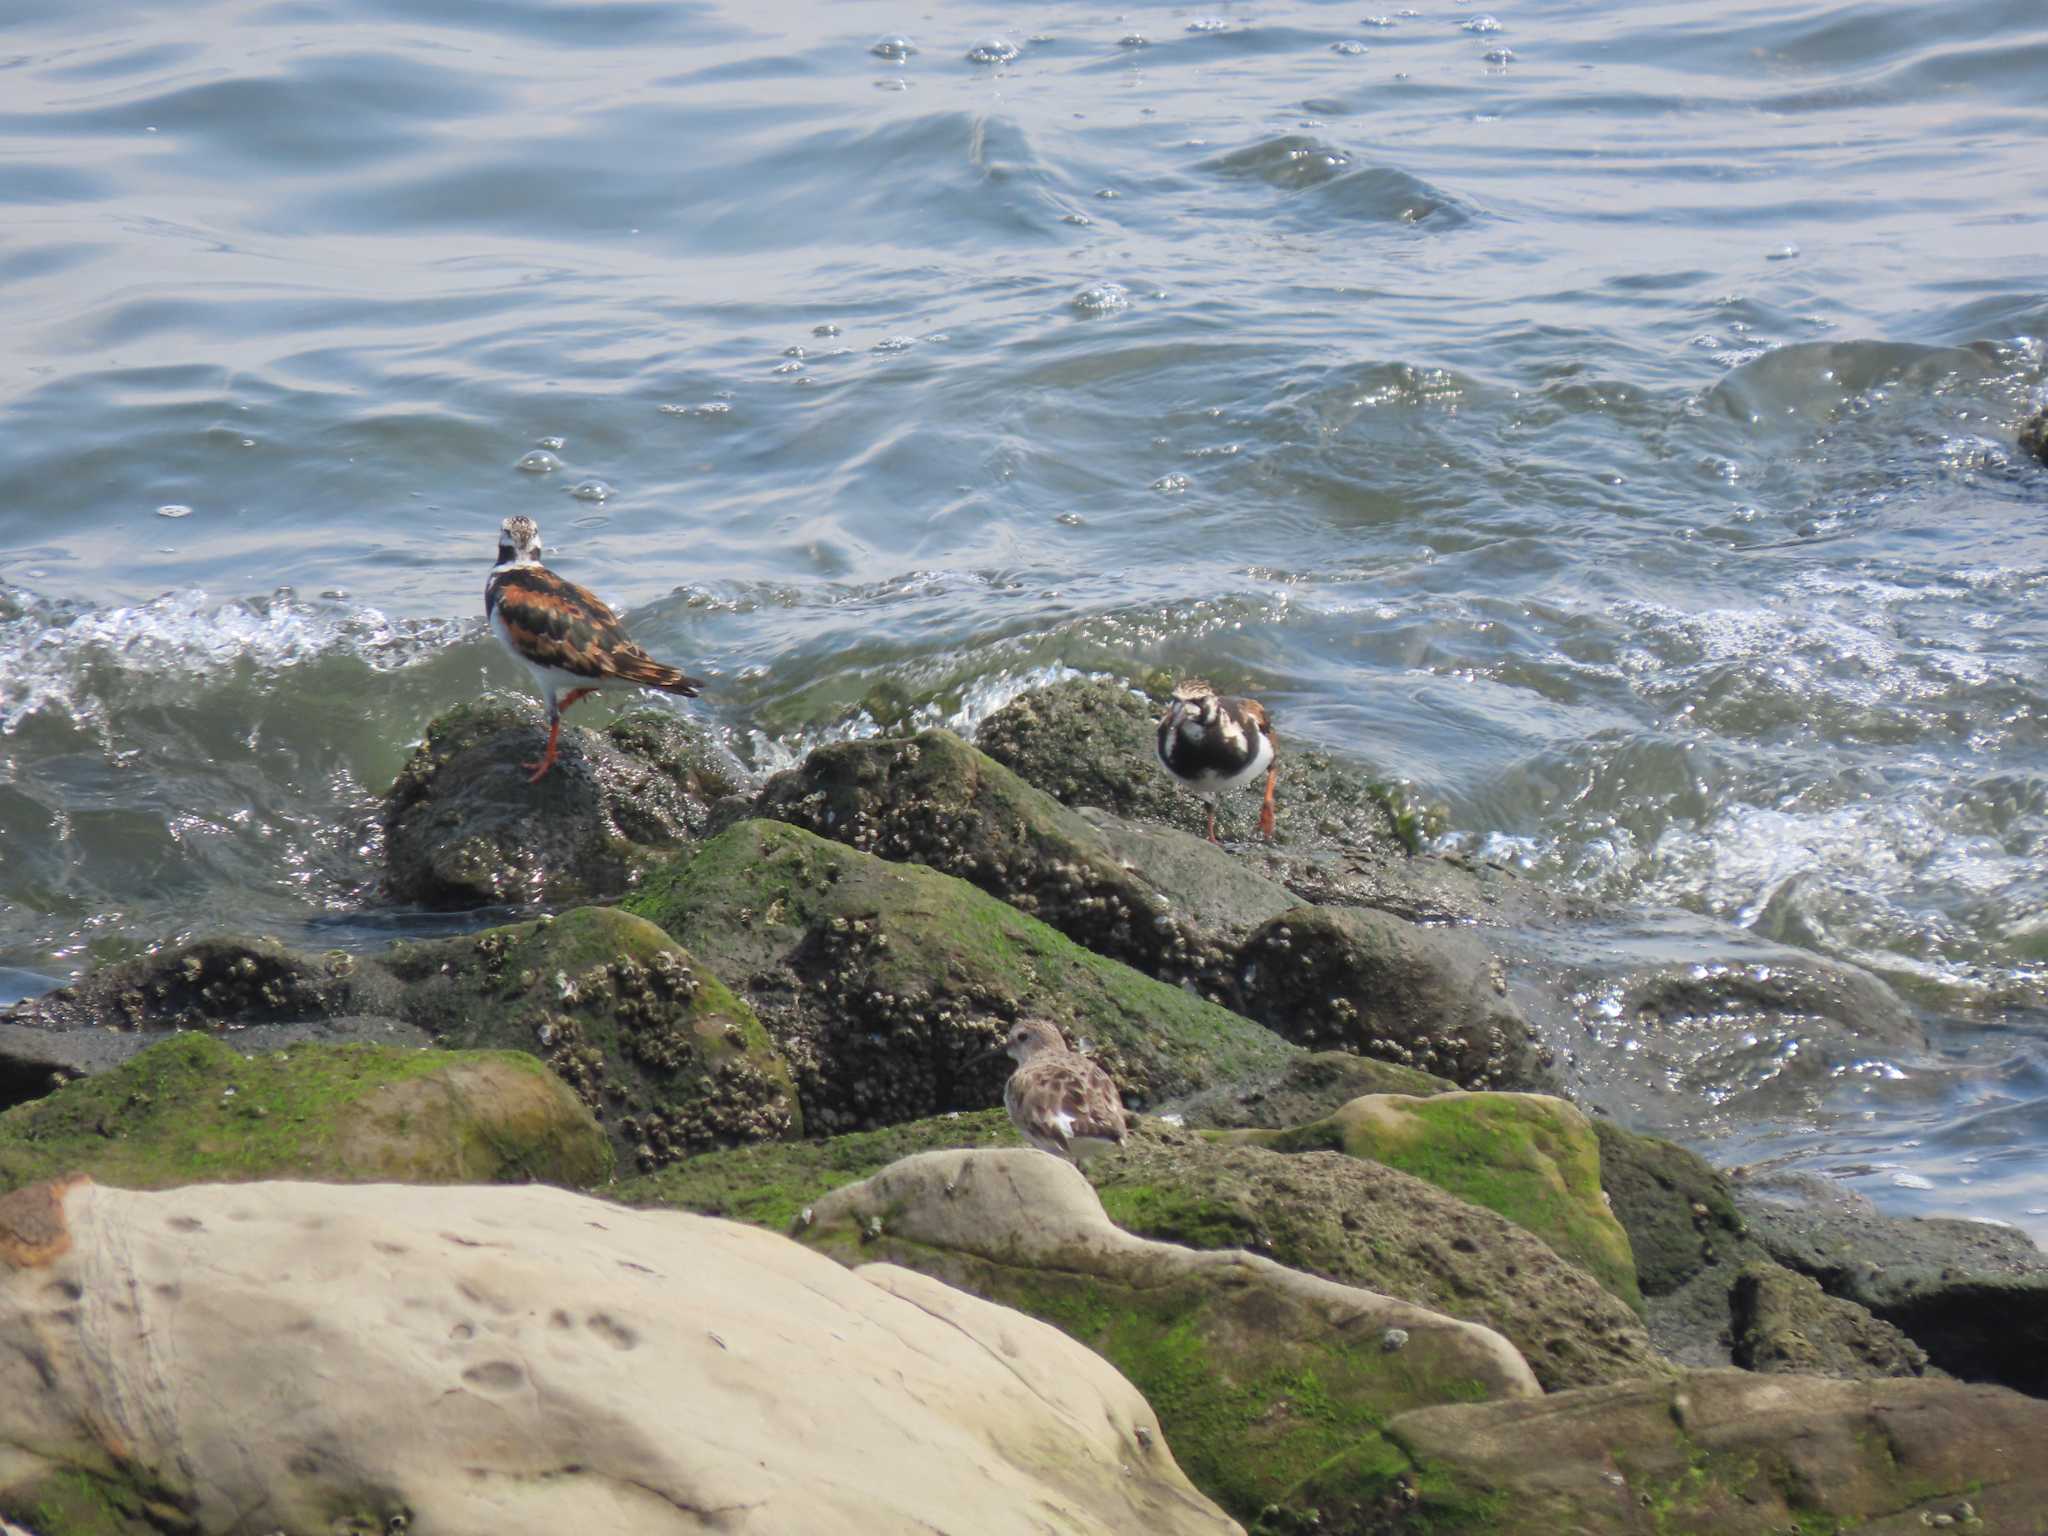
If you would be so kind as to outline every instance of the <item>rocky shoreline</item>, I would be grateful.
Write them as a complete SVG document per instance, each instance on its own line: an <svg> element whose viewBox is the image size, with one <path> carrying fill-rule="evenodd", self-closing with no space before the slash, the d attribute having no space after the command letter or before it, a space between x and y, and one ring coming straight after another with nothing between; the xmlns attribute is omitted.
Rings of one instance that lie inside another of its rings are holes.
<svg viewBox="0 0 2048 1536"><path fill-rule="evenodd" d="M1672 1143L1621 1128L1585 1088L1584 1046L1550 1027L1545 993L1584 979L1507 952L1504 928L1564 933L1601 915L1501 870L1421 854L1428 808L1312 753L1288 760L1277 845L1208 845L1199 808L1149 768L1149 701L1116 683L1068 682L1013 701L967 742L942 730L840 743L753 787L667 712L566 732L557 771L528 787L539 710L487 700L437 719L385 803L390 899L449 910L523 904L531 919L364 956L218 936L103 969L0 1016L1 1515L40 1536L109 1531L520 1529L594 1517L623 1529L1008 1530L1004 1499L1055 1501L1069 1529L1385 1533L2034 1531L2048 1488L2048 1259L2009 1230L1767 1202ZM1862 1053L1918 1040L1911 1013L1874 976L1788 950L1767 966L1676 966L1656 957L1604 977L1640 1034L1646 1067L1797 1042L1753 1088L1783 1096ZM1006 1065L986 1053L1019 1017L1049 1017L1116 1076L1138 1121L1131 1144L1080 1173L1021 1144L997 1110ZM160 1296L181 1220L212 1233L191 1288L268 1272L278 1336L239 1369L211 1333L241 1293ZM468 1295L462 1339L357 1360L387 1398L367 1413L348 1369L318 1388L315 1342L364 1327L416 1330L426 1293ZM1011 1370L1016 1419L890 1379L898 1350L930 1358L933 1319ZM580 1230L617 1273L678 1273L715 1250L717 1273L570 1308L539 1297L595 1285ZM738 1434L687 1452L665 1438L677 1394L696 1390L692 1421L776 1424L774 1455ZM342 1273L378 1324L329 1317L323 1275ZM903 1489L946 1459L1002 1471L982 1493L951 1463L922 1505ZM207 1408L177 1380L217 1369L236 1384ZM566 1345L589 1335L614 1352L606 1379ZM191 1342L173 1361L133 1343L138 1328ZM471 1211L496 1235L421 1239ZM808 1481L791 1445L810 1446L836 1470ZM621 1331L662 1343L639 1360L607 1343ZM748 1266L784 1298L767 1321ZM766 1338L808 1353L775 1368ZM463 1469L488 1463L495 1503Z"/></svg>

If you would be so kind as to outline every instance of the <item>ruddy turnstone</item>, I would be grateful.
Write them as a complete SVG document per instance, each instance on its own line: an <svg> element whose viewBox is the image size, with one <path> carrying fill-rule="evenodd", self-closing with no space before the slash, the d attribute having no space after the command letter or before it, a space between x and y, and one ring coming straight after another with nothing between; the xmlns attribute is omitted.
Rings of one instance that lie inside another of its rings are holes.
<svg viewBox="0 0 2048 1536"><path fill-rule="evenodd" d="M1127 1132L1126 1114L1113 1080L1094 1060L1068 1048L1057 1027L1045 1020L1025 1020L1013 1025L1001 1050L1019 1063L1005 1084L1005 1105L1012 1122L1033 1146L1078 1163L1110 1147L1123 1145Z"/></svg>
<svg viewBox="0 0 2048 1536"><path fill-rule="evenodd" d="M561 713L582 698L618 681L683 696L697 696L703 682L655 660L628 638L610 607L589 591L549 571L541 562L541 536L535 520L518 514L502 522L497 561L485 585L486 613L492 630L508 651L532 670L547 703L550 727L544 755L538 762L521 765L532 770L528 782L537 782L556 761Z"/></svg>
<svg viewBox="0 0 2048 1536"><path fill-rule="evenodd" d="M1274 785L1277 773L1276 744L1264 706L1249 698L1219 696L1210 684L1198 678L1181 681L1157 726L1157 757L1164 769L1184 786L1208 798L1210 808L1207 837L1216 842L1216 803L1222 792L1246 785L1264 773L1266 783L1258 828L1270 841L1275 835Z"/></svg>

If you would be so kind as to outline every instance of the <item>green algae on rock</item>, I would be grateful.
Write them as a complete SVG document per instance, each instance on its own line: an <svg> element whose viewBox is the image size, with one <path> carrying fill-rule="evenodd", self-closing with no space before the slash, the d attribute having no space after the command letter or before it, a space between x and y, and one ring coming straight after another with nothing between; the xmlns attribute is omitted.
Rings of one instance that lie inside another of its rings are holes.
<svg viewBox="0 0 2048 1536"><path fill-rule="evenodd" d="M179 1032L121 1065L0 1115L0 1190L82 1171L101 1183L133 1188L288 1177L351 1182L544 1182L587 1186L607 1179L613 1162L603 1135L569 1090L532 1057L518 1053L397 1050L370 1046L309 1046L248 1058L208 1035Z"/></svg>
<svg viewBox="0 0 2048 1536"><path fill-rule="evenodd" d="M1310 1049L1336 1047L1429 1071L1468 1088L1546 1088L1552 1085L1549 1059L1528 1022L1509 999L1501 964L1470 934L1418 926L1385 913L1356 908L1298 907L1267 922L1245 943L1238 957L1237 994L1243 1011Z"/></svg>
<svg viewBox="0 0 2048 1536"><path fill-rule="evenodd" d="M1122 855L1099 826L948 732L934 729L907 740L864 740L828 744L813 751L801 766L770 779L757 803L757 812L889 859L914 861L965 879L1094 950L1168 981L1190 980L1207 993L1228 987L1236 945L1259 923L1294 904L1290 895L1203 841L1183 856L1201 861L1200 878L1182 880L1171 897L1152 885L1143 866ZM1154 834L1185 843L1182 833Z"/></svg>
<svg viewBox="0 0 2048 1536"><path fill-rule="evenodd" d="M388 884L396 899L437 907L473 907L509 902L561 903L613 896L629 888L647 862L704 830L712 803L738 789L738 778L696 734L671 712L646 708L626 713L600 730L564 725L561 758L546 778L529 785L523 765L538 758L545 741L544 715L534 701L489 699L458 707L436 718L386 796L383 812Z"/></svg>
<svg viewBox="0 0 2048 1536"><path fill-rule="evenodd" d="M446 1047L518 1049L538 1054L566 1081L603 1124L624 1167L657 1168L688 1151L802 1134L802 1118L790 1072L752 1010L674 939L650 922L617 909L591 907L466 937L396 945L385 963L404 985L404 1016L430 1029Z"/></svg>
<svg viewBox="0 0 2048 1536"><path fill-rule="evenodd" d="M1609 1208L1601 1183L1600 1147L1592 1122L1571 1104L1548 1095L1452 1092L1425 1098L1381 1093L1357 1098L1320 1121L1280 1131L1231 1132L1231 1140L1287 1152L1331 1150L1374 1161L1416 1176L1471 1203L1493 1210L1539 1238L1640 1313L1643 1305L1628 1235Z"/></svg>
<svg viewBox="0 0 2048 1536"><path fill-rule="evenodd" d="M1527 1366L1496 1332L1410 1304L1304 1274L1248 1253L1202 1252L1137 1238L1111 1225L1080 1173L1062 1161L1032 1150L922 1153L821 1199L800 1236L846 1263L885 1260L1045 1320L1104 1356L1146 1396L1190 1481L1238 1517L1267 1529L1308 1528L1333 1494L1349 1508L1390 1514L1406 1506L1414 1469L1408 1457L1384 1438L1383 1425L1412 1405L1535 1397L1539 1389Z"/></svg>
<svg viewBox="0 0 2048 1536"><path fill-rule="evenodd" d="M1141 1104L1279 1067L1294 1050L1265 1027L1079 946L1045 924L963 881L921 866L895 864L784 823L758 820L741 823L651 874L625 908L658 923L746 996L797 1074L807 1125L813 1132L867 1129L947 1110L984 1108L997 1099L1007 1064L978 1060L1020 1016L1047 1017L1095 1054L1130 1099Z"/></svg>
<svg viewBox="0 0 2048 1536"><path fill-rule="evenodd" d="M784 1232L795 1226L805 1209L833 1190L865 1178L902 1158L922 1151L1026 1146L1003 1109L951 1113L871 1131L837 1136L827 1140L750 1145L690 1156L654 1173L621 1181L606 1192L609 1197L634 1207L661 1207L738 1220Z"/></svg>
<svg viewBox="0 0 2048 1536"><path fill-rule="evenodd" d="M1301 1270L1492 1326L1517 1346L1548 1390L1663 1371L1630 1303L1539 1237L1499 1213L1381 1163L1332 1151L1279 1152L1230 1137L1203 1136L1147 1121L1119 1153L1096 1160L1089 1172L1111 1221L1140 1235L1201 1248L1244 1247Z"/></svg>

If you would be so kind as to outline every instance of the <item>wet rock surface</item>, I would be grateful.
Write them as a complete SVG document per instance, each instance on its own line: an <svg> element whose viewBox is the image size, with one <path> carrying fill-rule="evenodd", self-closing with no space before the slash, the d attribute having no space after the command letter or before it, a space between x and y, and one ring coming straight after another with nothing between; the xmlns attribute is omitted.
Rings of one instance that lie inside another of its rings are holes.
<svg viewBox="0 0 2048 1536"><path fill-rule="evenodd" d="M1083 948L1039 921L966 883L918 865L892 863L779 821L744 821L652 877L627 906L666 929L750 1002L796 1073L807 1126L813 1134L863 1130L952 1109L979 1109L998 1101L1008 1062L986 1056L1010 1024L1025 1016L1048 1018L1097 1057L1135 1107L1283 1064L1293 1048L1254 1022Z"/></svg>
<svg viewBox="0 0 2048 1536"><path fill-rule="evenodd" d="M398 945L385 962L405 987L402 1009L449 1047L524 1050L543 1059L601 1121L625 1169L651 1170L694 1150L802 1134L802 1116L791 1072L751 1009L691 954L653 924L615 909L583 907L549 919L488 930L470 937Z"/></svg>
<svg viewBox="0 0 2048 1536"><path fill-rule="evenodd" d="M0 1192L61 1175L88 1173L101 1182L132 1188L299 1177L352 1182L550 1182L586 1186L608 1178L613 1161L599 1129L568 1089L530 1056L516 1054L302 1044L249 1058L207 1034L181 1033L157 1041L127 1062L0 1115Z"/></svg>
<svg viewBox="0 0 2048 1536"><path fill-rule="evenodd" d="M1435 1476L1424 1484L1412 1528L1486 1531L1489 1536L1635 1536L1646 1531L1686 1536L1856 1531L1874 1536L1916 1536L1933 1526L1988 1533L2027 1532L2048 1505L2048 1417L2036 1402L2003 1389L1935 1380L1850 1381L1723 1371L1582 1389L1541 1399L1429 1408L1394 1418L1388 1435ZM1488 1522L1462 1527L1449 1518L1479 1502L1490 1510Z"/></svg>
<svg viewBox="0 0 2048 1536"><path fill-rule="evenodd" d="M1230 1536L1240 1529L1187 1482L1156 1414L1109 1364L1042 1324L887 1265L848 1270L771 1233L671 1212L638 1212L555 1189L348 1187L292 1182L137 1193L77 1181L0 1198L0 1517L28 1518L44 1536L157 1532L439 1532L551 1536L573 1529L629 1536L737 1530L1036 1533L1050 1509L1071 1536Z"/></svg>
<svg viewBox="0 0 2048 1536"><path fill-rule="evenodd" d="M2016 434L2016 442L2020 451L2048 466L2048 407L2036 411L2021 421Z"/></svg>
<svg viewBox="0 0 2048 1536"><path fill-rule="evenodd" d="M1160 1106L1161 1117L1175 1117L1190 1129L1285 1129L1321 1119L1356 1098L1373 1093L1433 1094L1455 1090L1453 1082L1405 1067L1341 1051L1307 1052L1290 1059L1277 1071L1196 1093Z"/></svg>
<svg viewBox="0 0 2048 1536"><path fill-rule="evenodd" d="M1086 1180L1065 1162L1033 1150L921 1153L821 1199L800 1235L846 1262L886 1259L1038 1317L1103 1355L1145 1393L1190 1477L1230 1512L1248 1520L1307 1522L1321 1505L1304 1490L1318 1478L1359 1506L1399 1500L1406 1465L1378 1428L1405 1403L1536 1395L1540 1391L1527 1366L1498 1333L1413 1305L1299 1272L1249 1253L1202 1251L1136 1238L1110 1222Z"/></svg>
<svg viewBox="0 0 2048 1536"><path fill-rule="evenodd" d="M1894 1218L1823 1206L1792 1207L1745 1197L1741 1212L1760 1245L1777 1262L1815 1280L1829 1295L1852 1301L1904 1332L1939 1368L1967 1380L1998 1382L2035 1396L2048 1396L2048 1258L2021 1232L1984 1223L1937 1218Z"/></svg>
<svg viewBox="0 0 2048 1536"><path fill-rule="evenodd" d="M635 709L597 730L563 723L559 761L538 783L528 784L525 765L539 760L546 741L545 713L537 702L486 700L438 716L386 795L383 811L388 888L394 900L439 908L468 908L510 903L569 903L612 897L630 888L650 859L705 830L714 804L740 788L737 772L676 716L664 710Z"/></svg>
<svg viewBox="0 0 2048 1536"><path fill-rule="evenodd" d="M1471 1088L1548 1088L1553 1081L1545 1049L1508 996L1504 970L1478 939L1465 932L1420 927L1387 914L1359 909L1298 907L1262 925L1246 942L1238 956L1238 994L1243 1011L1308 1049L1340 1048L1422 1070Z"/></svg>

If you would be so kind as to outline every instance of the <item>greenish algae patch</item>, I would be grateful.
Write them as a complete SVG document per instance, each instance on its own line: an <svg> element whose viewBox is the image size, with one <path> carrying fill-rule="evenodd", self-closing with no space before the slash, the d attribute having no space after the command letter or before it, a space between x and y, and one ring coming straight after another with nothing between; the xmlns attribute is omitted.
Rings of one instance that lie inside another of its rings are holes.
<svg viewBox="0 0 2048 1536"><path fill-rule="evenodd" d="M656 925L613 908L584 907L553 917L459 938L395 946L388 966L406 985L400 1005L407 1019L431 1030L444 1045L534 1051L570 1085L605 1125L623 1166L658 1167L691 1150L800 1134L802 1121L791 1073L752 1008Z"/></svg>
<svg viewBox="0 0 2048 1536"><path fill-rule="evenodd" d="M888 1164L918 1152L954 1148L1014 1147L1024 1144L1002 1110L937 1117L877 1131L851 1134L820 1142L794 1142L740 1147L686 1158L655 1173L620 1182L608 1195L626 1205L670 1208L738 1220L780 1231L789 1231L803 1210L829 1191L867 1177Z"/></svg>
<svg viewBox="0 0 2048 1536"><path fill-rule="evenodd" d="M815 1129L866 1128L877 1118L904 1119L942 1109L984 1105L962 1091L972 1055L993 1042L1006 1022L1027 1014L1050 1018L1074 1040L1086 1040L1125 1090L1148 1102L1277 1069L1296 1052L1274 1033L1222 1007L1080 947L1054 929L964 881L918 865L895 864L786 824L757 820L736 825L688 856L675 858L651 875L625 908L659 924L716 972L733 978L780 974L809 1017L830 1017L843 1080L861 1081L865 1068L846 1066L870 1037L889 1041L888 1066L898 1084L914 1073L921 1102L845 1105ZM983 1067L979 1078L992 1089L1000 1074ZM832 1083L819 1083L820 1102L831 1104ZM760 990L748 982L757 1007L765 1006Z"/></svg>
<svg viewBox="0 0 2048 1536"><path fill-rule="evenodd" d="M1456 1092L1425 1097L1385 1094L1357 1098L1325 1119L1287 1130L1229 1132L1229 1140L1285 1151L1336 1150L1396 1168L1501 1215L1539 1237L1640 1313L1643 1307L1628 1236L1609 1209L1601 1188L1599 1141L1590 1121L1572 1106L1546 1095Z"/></svg>
<svg viewBox="0 0 2048 1536"><path fill-rule="evenodd" d="M611 1158L595 1122L536 1059L516 1053L414 1051L364 1045L316 1046L247 1058L212 1036L188 1032L172 1036L118 1067L0 1115L0 1191L78 1171L104 1184L137 1189L270 1178L352 1181L600 1183L610 1175Z"/></svg>
<svg viewBox="0 0 2048 1536"><path fill-rule="evenodd" d="M1478 1384L1450 1379L1427 1358L1419 1342L1400 1352L1384 1351L1377 1340L1344 1338L1275 1311L1269 1293L1181 1281L1140 1287L1063 1269L1015 1267L894 1237L885 1232L864 1243L841 1231L817 1232L812 1240L845 1263L887 1262L909 1267L1052 1324L1106 1358L1136 1387L1156 1413L1176 1461L1194 1484L1254 1530L1346 1529L1321 1523L1320 1500L1360 1509L1399 1509L1412 1462L1381 1433L1389 1417L1410 1407L1483 1396Z"/></svg>

